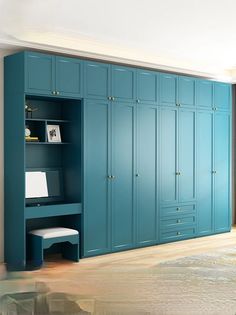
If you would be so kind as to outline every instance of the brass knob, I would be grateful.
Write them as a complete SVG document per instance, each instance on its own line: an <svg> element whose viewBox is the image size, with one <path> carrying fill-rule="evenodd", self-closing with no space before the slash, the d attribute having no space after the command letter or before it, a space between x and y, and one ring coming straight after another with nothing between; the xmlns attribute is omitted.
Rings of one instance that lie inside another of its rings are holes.
<svg viewBox="0 0 236 315"><path fill-rule="evenodd" d="M136 177L140 177L140 174L138 173L137 172Z"/></svg>
<svg viewBox="0 0 236 315"><path fill-rule="evenodd" d="M176 172L176 175L181 175L181 173L180 172Z"/></svg>
<svg viewBox="0 0 236 315"><path fill-rule="evenodd" d="M115 97L111 97L112 101L116 100L115 99Z"/></svg>
<svg viewBox="0 0 236 315"><path fill-rule="evenodd" d="M59 95L60 94L59 91L56 91L56 95Z"/></svg>
<svg viewBox="0 0 236 315"><path fill-rule="evenodd" d="M179 207L177 207L176 210L179 211L182 209Z"/></svg>
<svg viewBox="0 0 236 315"><path fill-rule="evenodd" d="M112 176L110 175L107 176L108 179L112 179Z"/></svg>
<svg viewBox="0 0 236 315"><path fill-rule="evenodd" d="M52 91L52 94L55 95L56 95L56 91Z"/></svg>
<svg viewBox="0 0 236 315"><path fill-rule="evenodd" d="M177 219L177 223L181 223L181 220L179 219Z"/></svg>
<svg viewBox="0 0 236 315"><path fill-rule="evenodd" d="M140 101L141 100L137 99L137 103L140 103Z"/></svg>
<svg viewBox="0 0 236 315"><path fill-rule="evenodd" d="M177 235L180 235L182 233L178 232L177 231Z"/></svg>
<svg viewBox="0 0 236 315"><path fill-rule="evenodd" d="M112 174L111 179L115 179L115 176L113 175Z"/></svg>
<svg viewBox="0 0 236 315"><path fill-rule="evenodd" d="M108 96L108 100L111 100L112 99L111 96Z"/></svg>

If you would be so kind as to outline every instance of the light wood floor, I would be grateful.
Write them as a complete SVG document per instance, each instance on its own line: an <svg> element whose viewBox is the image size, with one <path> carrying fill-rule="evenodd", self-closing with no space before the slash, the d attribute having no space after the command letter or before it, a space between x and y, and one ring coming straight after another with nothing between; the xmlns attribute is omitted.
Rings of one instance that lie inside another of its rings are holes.
<svg viewBox="0 0 236 315"><path fill-rule="evenodd" d="M63 292L69 295L74 295L76 300L82 309L90 314L108 315L119 314L159 314L178 314L182 315L203 314L221 314L224 308L224 315L229 314L236 314L236 299L232 295L236 290L236 253L230 253L230 262L228 266L224 261L214 261L214 257L225 255L220 252L224 249L234 250L236 246L236 228L234 227L231 232L205 237L138 249L95 257L83 259L78 263L73 263L63 260L48 260L42 269L31 272L20 272L1 282L0 289L0 294L14 292L42 291L41 284L45 285L50 292ZM212 253L212 257L206 265L204 258L198 259L198 265L189 258L189 266L178 264L175 259ZM225 310L225 302L231 308L229 313ZM199 314L199 306L202 310ZM233 308L234 313L230 313ZM233 273L228 274L229 270ZM183 299L184 295L188 298Z"/></svg>

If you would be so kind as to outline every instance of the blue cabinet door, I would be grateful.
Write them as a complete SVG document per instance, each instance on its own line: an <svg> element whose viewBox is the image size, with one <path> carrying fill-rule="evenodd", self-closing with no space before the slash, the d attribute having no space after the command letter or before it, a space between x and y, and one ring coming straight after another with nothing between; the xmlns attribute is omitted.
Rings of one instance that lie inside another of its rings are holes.
<svg viewBox="0 0 236 315"><path fill-rule="evenodd" d="M55 89L55 57L51 55L44 54L33 52L27 52L25 56L26 56L25 63L25 80L26 92L29 93L51 95Z"/></svg>
<svg viewBox="0 0 236 315"><path fill-rule="evenodd" d="M130 248L134 246L134 166L134 146L135 142L134 135L135 128L134 123L135 117L135 113L133 105L128 103L117 103L113 104L112 111L112 177L113 175L112 184L112 245L113 251L121 250Z"/></svg>
<svg viewBox="0 0 236 315"><path fill-rule="evenodd" d="M211 81L198 79L197 81L196 79L196 106L200 108L207 109L212 109L213 105L213 84Z"/></svg>
<svg viewBox="0 0 236 315"><path fill-rule="evenodd" d="M213 195L213 177L212 173L213 167L213 126L213 113L210 111L199 111L197 114L197 196L198 218L198 235L204 235L209 234L213 232L213 206L212 201Z"/></svg>
<svg viewBox="0 0 236 315"><path fill-rule="evenodd" d="M82 95L82 61L78 59L74 58L69 58L56 56L56 90L57 94L64 96L75 97L81 97Z"/></svg>
<svg viewBox="0 0 236 315"><path fill-rule="evenodd" d="M86 101L84 105L84 206L83 210L84 220L84 241L83 239L84 256L88 256L110 252L110 198L109 199L110 192L109 188L110 182L108 178L110 168L109 159L109 127L109 116L110 114L109 103L101 101Z"/></svg>
<svg viewBox="0 0 236 315"><path fill-rule="evenodd" d="M178 177L179 179L179 202L184 202L193 201L195 198L195 131L196 115L194 110L186 110L188 109L183 110L179 109L179 117L178 122L179 126L178 154L178 172L180 173Z"/></svg>
<svg viewBox="0 0 236 315"><path fill-rule="evenodd" d="M214 107L224 110L230 110L231 98L231 85L226 83L219 82L215 82L214 85Z"/></svg>
<svg viewBox="0 0 236 315"><path fill-rule="evenodd" d="M137 200L137 244L141 246L150 245L157 242L157 179L158 173L157 169L158 163L158 148L157 150L158 142L157 138L158 136L158 109L149 105L139 105L137 111L137 170L136 174Z"/></svg>
<svg viewBox="0 0 236 315"><path fill-rule="evenodd" d="M184 76L179 76L178 79L178 104L181 106L186 107L191 106L189 107L195 106L195 79L190 77Z"/></svg>
<svg viewBox="0 0 236 315"><path fill-rule="evenodd" d="M230 229L231 204L230 201L230 186L231 188L230 177L231 172L230 165L230 114L222 112L216 112L214 119L214 171L216 172L214 175L214 195L215 223L215 232L221 232L226 231Z"/></svg>
<svg viewBox="0 0 236 315"><path fill-rule="evenodd" d="M107 99L110 95L111 97L110 84L110 65L103 63L94 62L90 61L86 61L84 64L84 89L85 93L84 97L86 98Z"/></svg>
<svg viewBox="0 0 236 315"><path fill-rule="evenodd" d="M160 73L160 103L161 105L176 106L177 100L177 78L179 78L175 75L162 73L161 75Z"/></svg>
<svg viewBox="0 0 236 315"><path fill-rule="evenodd" d="M165 108L167 109L161 109L160 114L160 176L161 180L160 185L161 194L160 196L160 200L162 204L175 203L178 201L177 178L177 142L177 109Z"/></svg>
<svg viewBox="0 0 236 315"><path fill-rule="evenodd" d="M113 100L118 101L128 101L128 102L137 100L136 99L136 71L134 68L112 65L112 74L111 72L112 80L112 89L111 93L113 98Z"/></svg>
<svg viewBox="0 0 236 315"><path fill-rule="evenodd" d="M159 93L158 87L159 75L157 72L144 70L137 70L137 101L143 103L158 103Z"/></svg>

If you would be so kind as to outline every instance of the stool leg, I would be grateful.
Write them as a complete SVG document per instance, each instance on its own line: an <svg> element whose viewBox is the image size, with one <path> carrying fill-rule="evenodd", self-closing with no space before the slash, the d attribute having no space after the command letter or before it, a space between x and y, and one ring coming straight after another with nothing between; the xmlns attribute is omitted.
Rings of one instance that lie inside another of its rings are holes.
<svg viewBox="0 0 236 315"><path fill-rule="evenodd" d="M31 237L31 241L32 247L31 245L32 255L32 260L34 265L37 266L41 266L43 263L43 238L36 235L35 235Z"/></svg>
<svg viewBox="0 0 236 315"><path fill-rule="evenodd" d="M62 256L66 259L71 260L77 262L79 262L79 244L72 244L68 242L62 244Z"/></svg>

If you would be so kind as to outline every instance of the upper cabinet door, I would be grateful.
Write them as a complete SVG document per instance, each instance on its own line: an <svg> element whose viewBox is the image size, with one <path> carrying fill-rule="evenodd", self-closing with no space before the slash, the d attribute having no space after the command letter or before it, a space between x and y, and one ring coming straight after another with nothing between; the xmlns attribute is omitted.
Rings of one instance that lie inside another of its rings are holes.
<svg viewBox="0 0 236 315"><path fill-rule="evenodd" d="M132 68L119 66L112 65L112 88L111 95L113 98L113 100L120 101L135 101L136 97L136 88L135 84L136 78L136 70Z"/></svg>
<svg viewBox="0 0 236 315"><path fill-rule="evenodd" d="M184 76L179 76L178 79L178 105L185 107L190 106L195 106L195 79L193 78L188 77Z"/></svg>
<svg viewBox="0 0 236 315"><path fill-rule="evenodd" d="M175 75L162 73L161 75L160 73L160 103L161 105L176 106L177 100L176 101L177 83L177 76Z"/></svg>
<svg viewBox="0 0 236 315"><path fill-rule="evenodd" d="M74 58L58 57L56 57L56 91L57 95L76 97L81 97L82 95L82 61L78 59Z"/></svg>
<svg viewBox="0 0 236 315"><path fill-rule="evenodd" d="M110 95L110 65L104 64L105 63L92 62L88 61L84 63L85 71L84 85L85 87L85 98L107 99Z"/></svg>
<svg viewBox="0 0 236 315"><path fill-rule="evenodd" d="M143 103L157 103L158 101L158 84L159 74L155 72L151 71L141 70L137 70L137 101Z"/></svg>
<svg viewBox="0 0 236 315"><path fill-rule="evenodd" d="M216 82L214 84L214 107L217 108L224 110L230 110L231 98L231 85L226 83Z"/></svg>
<svg viewBox="0 0 236 315"><path fill-rule="evenodd" d="M51 55L44 54L32 52L27 52L26 55L25 65L25 69L26 75L25 74L26 82L26 92L31 93L43 94L50 95L52 94L55 88L55 57Z"/></svg>
<svg viewBox="0 0 236 315"><path fill-rule="evenodd" d="M211 81L205 80L200 80L200 79L196 81L196 106L199 107L207 109L212 109L213 105L213 84Z"/></svg>

